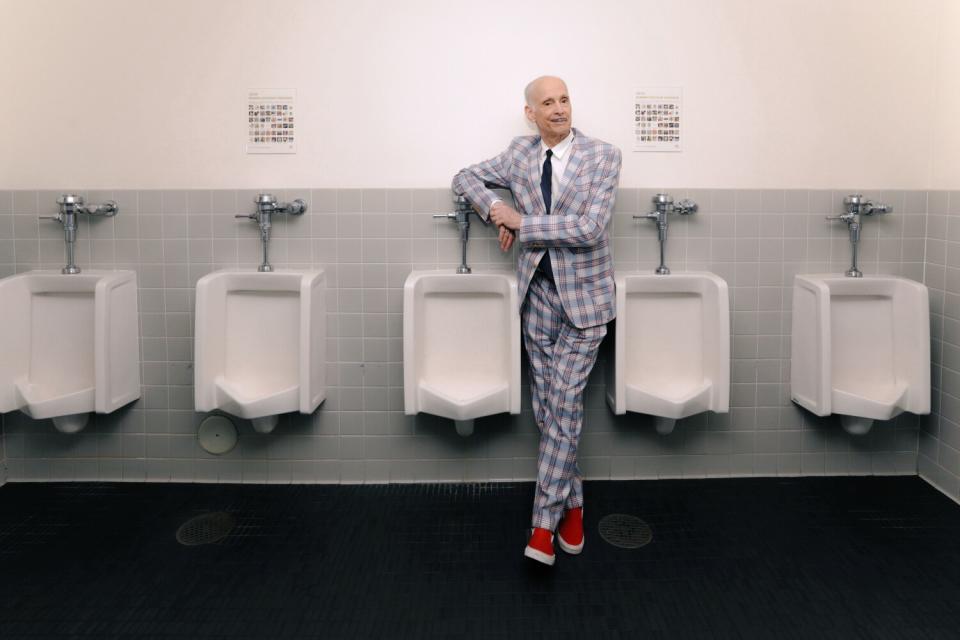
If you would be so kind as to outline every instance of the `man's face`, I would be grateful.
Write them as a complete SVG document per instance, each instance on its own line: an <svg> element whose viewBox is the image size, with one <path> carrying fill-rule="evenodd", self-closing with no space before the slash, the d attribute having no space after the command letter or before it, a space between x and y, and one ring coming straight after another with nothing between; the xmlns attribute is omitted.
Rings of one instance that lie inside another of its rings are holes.
<svg viewBox="0 0 960 640"><path fill-rule="evenodd" d="M572 126L572 109L566 85L563 81L557 78L544 78L535 85L531 93L531 103L525 107L525 112L528 119L536 125L542 137L553 142L558 142L567 136Z"/></svg>

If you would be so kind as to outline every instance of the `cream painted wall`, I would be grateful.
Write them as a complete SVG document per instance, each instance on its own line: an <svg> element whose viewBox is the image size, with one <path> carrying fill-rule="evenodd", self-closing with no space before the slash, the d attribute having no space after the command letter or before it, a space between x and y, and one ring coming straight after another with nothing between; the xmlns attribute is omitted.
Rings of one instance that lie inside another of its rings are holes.
<svg viewBox="0 0 960 640"><path fill-rule="evenodd" d="M941 18L938 22L940 30L938 38L936 115L934 119L934 128L932 136L933 160L931 185L932 189L960 189L960 0L942 0L943 4Z"/></svg>
<svg viewBox="0 0 960 640"><path fill-rule="evenodd" d="M0 188L285 187L444 187L458 168L501 151L512 136L526 134L521 92L529 78L546 72L564 75L571 89L576 126L625 150L621 186L928 188L935 163L937 180L957 185L956 125L946 112L956 113L956 42L937 51L937 26L944 14L955 22L957 4L935 0L690 0L674 2L610 0L541 2L437 0L380 1L376 0L165 0L0 0L0 82L7 91L0 120ZM247 88L297 87L301 151L292 156L248 156L243 153ZM682 154L631 152L632 91L636 86L681 85L684 89L687 139ZM939 77L941 123L950 119L952 138L934 143L932 124Z"/></svg>

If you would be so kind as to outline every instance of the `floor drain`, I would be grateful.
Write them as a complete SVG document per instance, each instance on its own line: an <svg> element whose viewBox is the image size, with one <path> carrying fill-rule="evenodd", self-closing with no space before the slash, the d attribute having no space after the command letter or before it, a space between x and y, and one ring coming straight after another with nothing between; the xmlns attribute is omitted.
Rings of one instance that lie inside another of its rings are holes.
<svg viewBox="0 0 960 640"><path fill-rule="evenodd" d="M215 543L227 536L234 527L236 522L234 516L225 512L214 512L195 517L182 524L177 531L176 538L180 544L191 546Z"/></svg>
<svg viewBox="0 0 960 640"><path fill-rule="evenodd" d="M642 520L633 516L622 514L612 514L603 517L599 523L599 533L604 540L615 547L633 549L648 545L652 540L652 531L649 525Z"/></svg>

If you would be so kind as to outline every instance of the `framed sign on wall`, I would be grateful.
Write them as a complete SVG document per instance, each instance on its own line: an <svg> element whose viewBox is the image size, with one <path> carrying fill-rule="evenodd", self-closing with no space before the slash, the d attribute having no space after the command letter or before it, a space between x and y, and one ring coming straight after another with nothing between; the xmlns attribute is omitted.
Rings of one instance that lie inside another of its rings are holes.
<svg viewBox="0 0 960 640"><path fill-rule="evenodd" d="M634 133L634 151L682 151L682 87L666 88L660 87L635 90Z"/></svg>
<svg viewBox="0 0 960 640"><path fill-rule="evenodd" d="M249 89L247 96L248 125L247 130L246 154L296 154L297 143L295 111L295 89Z"/></svg>

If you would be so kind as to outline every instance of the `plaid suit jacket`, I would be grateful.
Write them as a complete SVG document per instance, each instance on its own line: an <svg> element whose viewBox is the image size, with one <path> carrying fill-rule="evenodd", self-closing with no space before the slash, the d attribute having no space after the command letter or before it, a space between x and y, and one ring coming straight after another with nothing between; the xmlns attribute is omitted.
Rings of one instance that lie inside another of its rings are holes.
<svg viewBox="0 0 960 640"><path fill-rule="evenodd" d="M494 158L463 169L453 178L452 189L456 194L465 196L486 220L493 201L499 197L483 185L487 181L510 187L518 210L523 216L522 225L517 234L519 300L523 301L537 265L545 252L549 251L554 278L565 312L573 325L581 329L608 323L616 314L613 268L609 247L608 227L612 214L621 165L621 151L613 145L588 137L575 129L561 192L555 195L552 213L547 215L540 187L540 136L516 137L504 152Z"/></svg>

